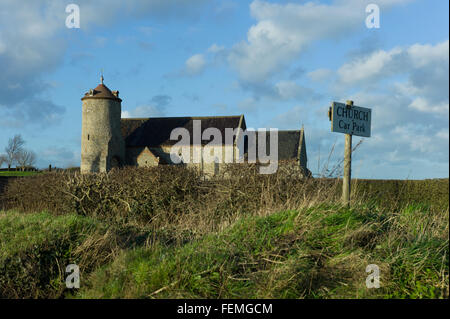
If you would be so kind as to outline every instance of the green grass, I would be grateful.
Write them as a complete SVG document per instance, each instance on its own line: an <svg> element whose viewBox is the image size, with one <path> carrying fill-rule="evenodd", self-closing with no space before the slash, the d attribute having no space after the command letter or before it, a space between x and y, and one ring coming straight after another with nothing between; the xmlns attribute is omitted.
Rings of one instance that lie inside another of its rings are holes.
<svg viewBox="0 0 450 319"><path fill-rule="evenodd" d="M85 255L91 258L95 257L88 252L93 249L88 243L95 238L100 238L105 235L105 227L98 222L88 218L75 215L55 216L45 213L24 214L12 211L7 212L0 212L0 298L35 298L58 297L64 292L63 277L66 266L71 263L81 263L80 267L88 269L90 264L77 250L81 247L86 247Z"/></svg>
<svg viewBox="0 0 450 319"><path fill-rule="evenodd" d="M5 177L12 177L19 176L17 177L29 176L33 176L37 175L42 174L42 172L28 171L0 171L0 177L4 176Z"/></svg>
<svg viewBox="0 0 450 319"><path fill-rule="evenodd" d="M399 212L388 216L372 208L362 206L354 209L323 205L299 211L284 211L264 217L243 218L222 232L208 235L197 241L178 246L165 246L161 244L124 251L111 263L100 268L92 274L78 296L82 298L400 298L440 298L448 296L448 215L431 213L418 206L410 206ZM365 285L367 274L365 270L368 264L378 264L381 274L381 289L367 289Z"/></svg>
<svg viewBox="0 0 450 319"><path fill-rule="evenodd" d="M86 205L72 208L58 192L38 194L43 187L38 178L16 180L36 187L23 187L13 204L20 205L27 194L34 195L28 202L39 201L53 204L46 206L51 212L27 213L16 211L0 212L0 298L449 298L449 239L448 180L422 183L395 182L385 190L382 183L367 183L367 187L353 188L361 194L351 208L342 207L328 199L315 199L284 206L269 206L271 198L284 193L277 188L258 191L258 195L241 198L262 202L251 209L238 203L237 196L246 191L230 187L217 212L214 205L200 197L204 206L199 208L182 196L191 189L170 188L172 192L151 193L119 198L128 206L112 205L107 193L120 194L121 188L102 189L95 193L87 186L80 187L76 196L88 198L94 204L100 200L105 205L96 210ZM75 292L65 289L65 266L74 262L81 268L81 289ZM376 264L380 270L380 289L366 288L366 266ZM129 203L146 203L136 213ZM316 192L336 191L324 186ZM58 177L48 173L42 177ZM183 209L174 211L172 205ZM301 195L291 194L291 199ZM150 211L160 204L158 210Z"/></svg>

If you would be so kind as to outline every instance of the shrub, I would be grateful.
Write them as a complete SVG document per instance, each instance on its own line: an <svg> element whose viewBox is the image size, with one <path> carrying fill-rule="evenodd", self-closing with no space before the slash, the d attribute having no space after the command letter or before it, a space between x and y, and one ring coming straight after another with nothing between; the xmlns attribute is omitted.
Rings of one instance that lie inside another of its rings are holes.
<svg viewBox="0 0 450 319"><path fill-rule="evenodd" d="M250 215L264 215L274 211L307 207L322 203L334 203L339 201L341 197L342 181L338 179L324 179L300 178L286 169L270 175L260 175L256 164L227 165L222 178L203 179L193 170L175 166L167 166L151 168L128 168L113 170L108 173L82 175L70 172L56 172L12 181L3 196L7 208L30 212L45 210L57 214L74 213L95 218L117 226L132 226L147 230L156 230L165 237L183 241L200 236L209 232L222 229L239 217ZM445 211L448 207L448 179L441 180L410 181L382 180L354 180L352 186L352 198L354 202L366 202L382 206L387 210L398 210L412 203L421 203L433 210Z"/></svg>
<svg viewBox="0 0 450 319"><path fill-rule="evenodd" d="M0 298L54 298L61 297L65 291L65 267L69 264L74 263L78 265L82 274L91 271L97 266L108 261L111 253L115 247L113 238L103 225L91 219L71 214L55 217L47 213L24 214L10 211L11 212L0 212Z"/></svg>
<svg viewBox="0 0 450 319"><path fill-rule="evenodd" d="M229 178L204 180L193 170L172 166L152 168L126 168L103 174L52 173L25 179L15 180L9 185L4 196L8 208L29 212L46 210L55 214L74 213L99 219L115 225L137 225L141 227L150 226L154 229L165 229L170 232L173 225L178 225L177 233L195 234L216 229L223 223L230 223L238 216L256 214L265 214L275 209L292 208L306 204L311 205L315 202L336 199L336 180L319 180L292 178L280 174L266 175L259 174L256 166L248 165L244 169L230 166L227 171Z"/></svg>

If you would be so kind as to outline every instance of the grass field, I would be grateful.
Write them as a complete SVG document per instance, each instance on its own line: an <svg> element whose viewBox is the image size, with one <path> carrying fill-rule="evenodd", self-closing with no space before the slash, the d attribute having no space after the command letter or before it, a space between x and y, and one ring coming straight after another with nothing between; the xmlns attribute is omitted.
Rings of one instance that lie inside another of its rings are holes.
<svg viewBox="0 0 450 319"><path fill-rule="evenodd" d="M0 177L5 176L3 177L8 177L13 176L11 177L20 176L18 177L27 176L34 176L39 174L43 174L41 172L27 171L0 171Z"/></svg>
<svg viewBox="0 0 450 319"><path fill-rule="evenodd" d="M411 206L392 216L384 216L371 208L365 207L350 209L334 206L324 205L298 211L279 212L263 217L244 218L220 232L208 235L199 240L179 246L169 247L156 243L149 247L144 247L122 252L113 262L93 272L77 296L84 298L291 298L444 298L448 296L448 229L445 216L426 216L426 210L422 207ZM380 266L381 289L367 289L365 285L367 274L365 270L370 263Z"/></svg>
<svg viewBox="0 0 450 319"><path fill-rule="evenodd" d="M142 240L120 246L120 231L105 224L86 217L74 215L53 216L47 213L23 214L11 211L0 213L0 263L2 271L0 293L1 297L57 297L62 296L80 298L448 298L448 212L430 213L425 206L409 206L398 212L387 215L375 207L362 206L350 209L332 205L321 205L296 211L285 211L262 216L242 218L223 230L186 243L169 244L150 234L140 234ZM79 264L84 275L80 290L73 294L64 288L64 266L70 263ZM370 263L380 267L380 289L366 289L366 267Z"/></svg>
<svg viewBox="0 0 450 319"><path fill-rule="evenodd" d="M38 195L19 201L13 198L11 203L23 208L0 212L0 297L5 298L394 298L449 298L449 235L448 180L401 183L397 181L373 182L361 189L366 195L353 202L351 208L344 207L329 194L340 190L313 180L303 185L289 184L286 190L298 185L290 194L281 194L285 181L274 178L235 183L231 181L196 185L190 176L181 177L170 184L166 179L149 180L154 171L121 171L117 177L126 187L115 183L115 175L79 180L83 188L71 188L76 182L71 174L56 188L47 186L56 182L57 175L46 174L32 179L19 179L17 185L8 191L20 192L27 184ZM80 290L65 289L65 267L72 263L79 265L82 277ZM366 288L367 265L376 265L380 272L380 288ZM62 197L55 199L56 191L65 188L78 198L71 203ZM141 189L127 184L140 178L145 181ZM430 191L422 197L414 192L424 187ZM48 207L43 212L32 212L33 207ZM82 193L89 197L81 201ZM34 204L41 198L42 205Z"/></svg>

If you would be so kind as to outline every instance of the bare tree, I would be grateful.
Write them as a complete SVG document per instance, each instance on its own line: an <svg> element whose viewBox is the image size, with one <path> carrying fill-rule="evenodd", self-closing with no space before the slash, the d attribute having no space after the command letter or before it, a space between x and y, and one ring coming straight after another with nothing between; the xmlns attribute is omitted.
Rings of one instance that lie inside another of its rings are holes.
<svg viewBox="0 0 450 319"><path fill-rule="evenodd" d="M23 146L25 142L20 134L19 135L15 135L14 137L9 139L8 144L5 148L7 163L9 167L16 161L16 158L19 152L23 150Z"/></svg>
<svg viewBox="0 0 450 319"><path fill-rule="evenodd" d="M22 169L23 170L27 167L32 166L36 161L36 154L32 151L23 149L19 151L16 156L16 160L18 164Z"/></svg>
<svg viewBox="0 0 450 319"><path fill-rule="evenodd" d="M1 168L3 164L7 162L7 157L5 155L1 154L0 155L0 168Z"/></svg>

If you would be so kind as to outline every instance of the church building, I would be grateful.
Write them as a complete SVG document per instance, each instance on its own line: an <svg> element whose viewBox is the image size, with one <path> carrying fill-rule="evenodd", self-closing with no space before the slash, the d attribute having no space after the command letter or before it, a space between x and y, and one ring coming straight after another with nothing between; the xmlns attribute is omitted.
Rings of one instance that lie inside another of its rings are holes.
<svg viewBox="0 0 450 319"><path fill-rule="evenodd" d="M102 76L101 83L94 89L90 89L82 98L81 173L106 172L115 167L128 166L150 167L152 166L182 164L195 167L203 174L211 176L217 175L221 170L226 154L232 154L232 159L236 158L236 154L245 158L248 150L248 139L244 115L228 116L193 117L126 118L121 118L121 100L119 96L119 91L112 91L104 85ZM307 162L306 147L303 128L297 131L278 131L278 157L281 163L287 162L294 163L296 167L307 175L309 171L306 166ZM171 138L171 133L178 127L189 133L189 154L181 153L171 156L171 149L179 140ZM211 146L210 140L201 139L197 141L194 137L197 124L201 125L201 136L213 129L223 137L222 142ZM266 131L266 153L270 154L269 131ZM205 161L206 155L212 156L214 154L221 154L222 158ZM231 139L225 138L229 129L235 132ZM214 151L219 147L221 152Z"/></svg>

